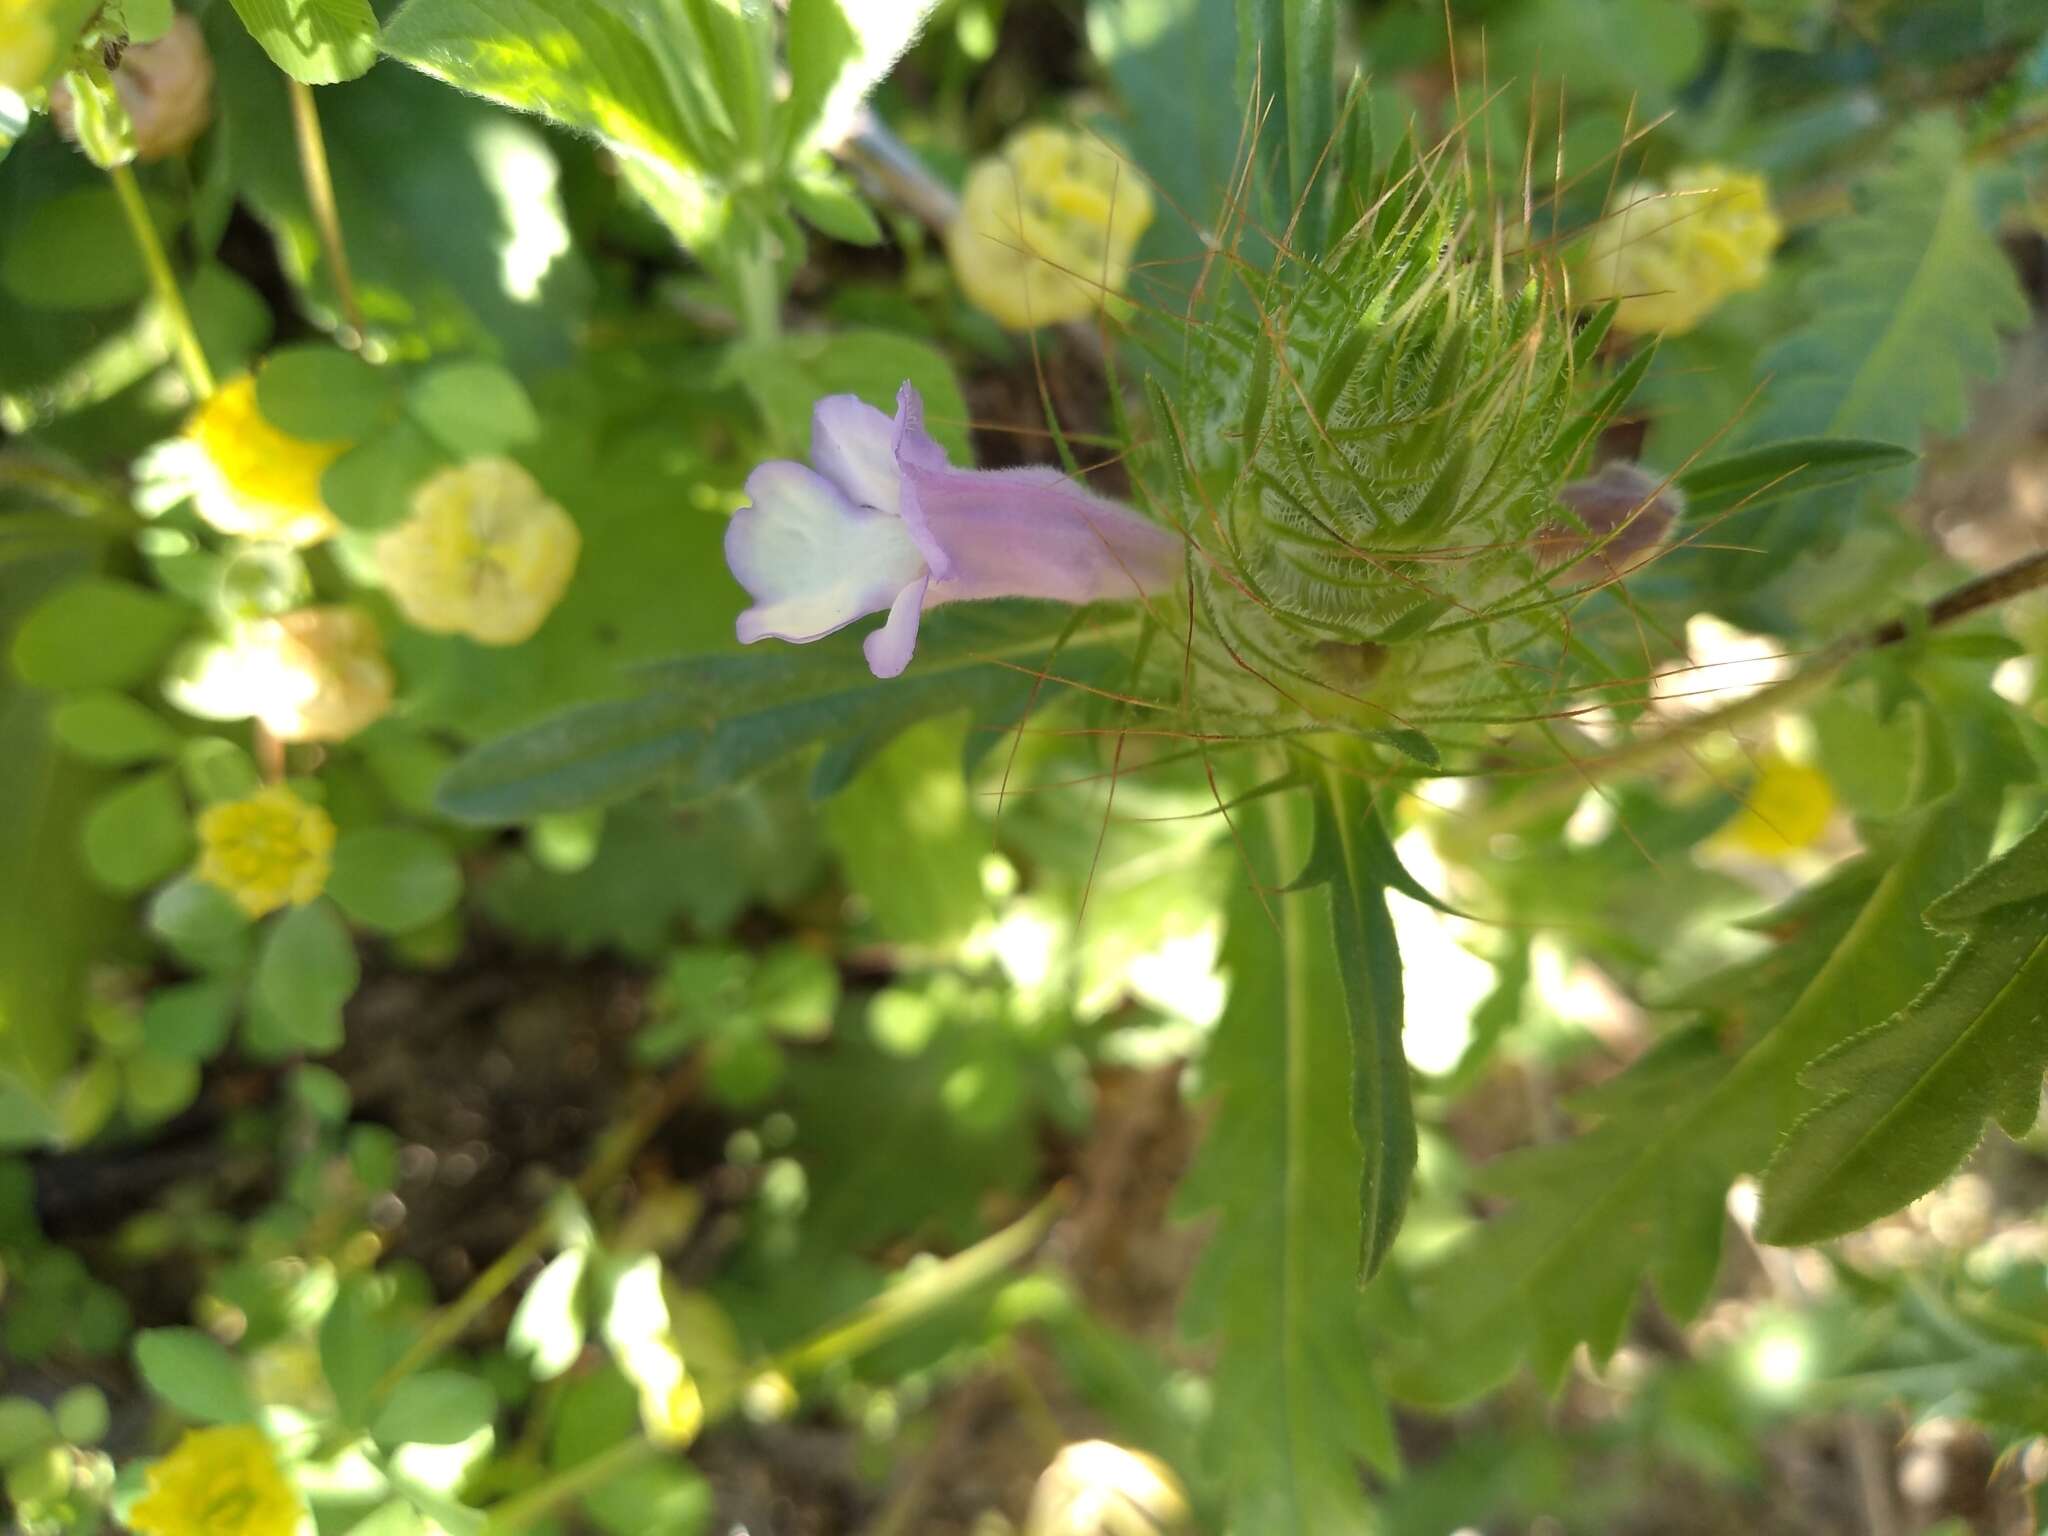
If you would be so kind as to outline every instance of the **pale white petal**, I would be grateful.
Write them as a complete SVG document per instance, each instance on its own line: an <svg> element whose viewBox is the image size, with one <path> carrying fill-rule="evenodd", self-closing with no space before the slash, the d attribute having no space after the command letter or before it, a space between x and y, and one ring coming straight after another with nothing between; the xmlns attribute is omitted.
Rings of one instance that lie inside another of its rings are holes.
<svg viewBox="0 0 2048 1536"><path fill-rule="evenodd" d="M768 636L799 642L817 639L863 616L889 607L901 589L924 574L923 560L899 517L855 506L828 479L801 465L780 460L759 466L746 482L750 502L733 515L725 536L727 564L756 603L738 618L737 637L745 643Z"/></svg>
<svg viewBox="0 0 2048 1536"><path fill-rule="evenodd" d="M896 515L900 480L895 453L896 425L888 416L849 393L822 398L814 405L811 454L813 467L836 485L853 504Z"/></svg>

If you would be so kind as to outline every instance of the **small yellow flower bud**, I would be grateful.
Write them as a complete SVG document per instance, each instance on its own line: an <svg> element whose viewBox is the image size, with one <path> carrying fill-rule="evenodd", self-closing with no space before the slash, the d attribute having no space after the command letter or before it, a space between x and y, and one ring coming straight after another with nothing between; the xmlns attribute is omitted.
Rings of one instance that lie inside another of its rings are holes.
<svg viewBox="0 0 2048 1536"><path fill-rule="evenodd" d="M1762 859L1777 860L1816 844L1826 832L1837 809L1837 798L1830 780L1816 768L1773 754L1764 760L1739 813L1714 836L1724 846Z"/></svg>
<svg viewBox="0 0 2048 1536"><path fill-rule="evenodd" d="M1095 139L1057 127L1033 126L1013 134L998 155L977 163L963 189L962 208L947 234L947 253L966 298L1005 326L1021 330L1093 315L1108 295L1123 291L1135 245L1153 220L1153 198L1138 173Z"/></svg>
<svg viewBox="0 0 2048 1536"><path fill-rule="evenodd" d="M133 126L137 158L148 163L182 153L204 132L212 118L214 69L200 26L191 16L180 13L162 38L127 48L113 76L115 87ZM51 91L50 110L53 121L66 138L74 136L75 105L70 88L61 82Z"/></svg>
<svg viewBox="0 0 2048 1536"><path fill-rule="evenodd" d="M198 835L201 848L197 877L229 894L252 920L288 905L301 906L319 897L328 879L336 830L325 809L305 801L284 786L269 786L243 799L212 805L198 817Z"/></svg>
<svg viewBox="0 0 2048 1536"><path fill-rule="evenodd" d="M247 677L254 716L278 739L289 742L345 740L381 718L390 707L395 682L376 625L360 610L342 606L306 608L256 624L239 648L247 652Z"/></svg>
<svg viewBox="0 0 2048 1536"><path fill-rule="evenodd" d="M198 449L193 462L195 503L200 516L223 533L302 546L321 542L337 527L321 496L320 479L328 467L348 449L346 443L306 441L280 432L259 414L254 378L243 375L222 385L193 415L185 428L186 439Z"/></svg>
<svg viewBox="0 0 2048 1536"><path fill-rule="evenodd" d="M379 538L375 548L376 570L407 620L423 630L465 634L486 645L513 645L530 638L559 600L573 575L581 540L574 522L518 463L502 458L484 458L439 471L414 493L409 520Z"/></svg>
<svg viewBox="0 0 2048 1536"><path fill-rule="evenodd" d="M1068 1444L1038 1479L1026 1519L1023 1536L1166 1536L1187 1530L1190 1514L1182 1488L1169 1468L1154 1458L1102 1440Z"/></svg>
<svg viewBox="0 0 2048 1536"><path fill-rule="evenodd" d="M39 86L55 61L57 38L40 0L0 0L0 88L26 93Z"/></svg>
<svg viewBox="0 0 2048 1536"><path fill-rule="evenodd" d="M1770 206L1764 178L1715 164L1676 169L1664 183L1640 182L1618 191L1578 265L1576 279L1582 299L1595 304L1619 300L1615 326L1626 332L1678 334L1693 328L1729 296L1760 287L1784 230Z"/></svg>
<svg viewBox="0 0 2048 1536"><path fill-rule="evenodd" d="M147 1491L128 1514L128 1526L140 1536L294 1536L302 1520L301 1502L261 1431L249 1426L224 1426L188 1431L171 1453L148 1470Z"/></svg>

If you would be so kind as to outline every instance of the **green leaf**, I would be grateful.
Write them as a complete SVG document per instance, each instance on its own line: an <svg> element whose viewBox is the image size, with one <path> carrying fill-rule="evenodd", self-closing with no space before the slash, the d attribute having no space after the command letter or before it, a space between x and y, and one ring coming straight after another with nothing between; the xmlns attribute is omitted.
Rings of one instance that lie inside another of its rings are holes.
<svg viewBox="0 0 2048 1536"><path fill-rule="evenodd" d="M792 177L786 185L792 206L801 218L826 235L849 244L869 246L881 244L884 237L881 225L860 195L843 179L825 171Z"/></svg>
<svg viewBox="0 0 2048 1536"><path fill-rule="evenodd" d="M327 891L354 922L388 933L401 933L424 926L451 910L461 895L462 879L454 858L440 841L426 832L402 827L381 827L348 832L337 840Z"/></svg>
<svg viewBox="0 0 2048 1536"><path fill-rule="evenodd" d="M317 1340L322 1371L345 1424L360 1426L371 1409L378 1380L403 1349L391 1328L386 1326L375 1280L358 1275L343 1282L320 1326Z"/></svg>
<svg viewBox="0 0 2048 1536"><path fill-rule="evenodd" d="M1739 507L1746 511L1792 495L1850 483L1872 474L1909 465L1916 456L1913 450L1888 443L1861 440L1817 438L1778 442L1687 469L1675 482L1686 498L1685 517L1692 522L1707 519Z"/></svg>
<svg viewBox="0 0 2048 1536"><path fill-rule="evenodd" d="M614 799L665 779L675 779L685 794L706 795L816 743L863 742L870 751L918 720L966 709L983 733L1006 722L1034 699L1032 666L1043 665L1058 634L1073 622L1074 611L1040 603L971 604L929 615L911 671L878 685L847 636L812 647L766 649L742 656L710 656L672 665L642 696L581 707L479 748L457 763L442 783L438 804L457 819L486 822L512 821ZM1083 681L1107 656L1077 640L1050 670Z"/></svg>
<svg viewBox="0 0 2048 1536"><path fill-rule="evenodd" d="M140 891L176 869L192 850L191 821L173 772L161 768L110 790L89 812L83 826L83 848L87 867L104 887L124 894Z"/></svg>
<svg viewBox="0 0 2048 1536"><path fill-rule="evenodd" d="M417 423L402 419L344 453L326 470L321 481L322 499L340 522L360 532L374 532L397 525L409 515L412 492L432 474L452 461L447 451Z"/></svg>
<svg viewBox="0 0 2048 1536"><path fill-rule="evenodd" d="M496 1416L497 1404L491 1388L482 1379L455 1371L440 1370L418 1373L400 1382L371 1423L374 1438L387 1447L408 1443L446 1445L458 1444L489 1425Z"/></svg>
<svg viewBox="0 0 2048 1536"><path fill-rule="evenodd" d="M939 945L963 937L986 912L980 865L991 844L991 832L972 811L961 765L969 724L962 718L915 725L882 749L827 805L826 831L851 887L867 904L877 934L895 942Z"/></svg>
<svg viewBox="0 0 2048 1536"><path fill-rule="evenodd" d="M898 388L907 379L918 388L925 402L927 428L957 462L971 462L972 452L967 432L969 413L949 359L926 342L885 331L855 329L788 336L737 346L729 353L729 371L756 401L775 441L792 456L808 452L813 407L822 396L850 392L892 415Z"/></svg>
<svg viewBox="0 0 2048 1536"><path fill-rule="evenodd" d="M1290 245L1302 241L1311 252L1320 248L1323 213L1309 195L1336 131L1335 7L1327 0L1237 0L1236 102L1258 101L1255 120L1262 122L1259 147L1279 178L1272 189L1278 229L1299 213L1299 224L1291 227Z"/></svg>
<svg viewBox="0 0 2048 1536"><path fill-rule="evenodd" d="M238 970L249 954L251 926L248 917L223 890L189 875L167 885L152 898L147 911L147 926L179 959L202 971Z"/></svg>
<svg viewBox="0 0 2048 1536"><path fill-rule="evenodd" d="M571 1248L557 1255L537 1275L524 1294L510 1324L506 1346L511 1353L525 1359L535 1380L552 1380L566 1372L583 1353L587 1328L582 1288L590 1256L583 1248Z"/></svg>
<svg viewBox="0 0 2048 1536"><path fill-rule="evenodd" d="M594 135L624 153L659 166L692 164L687 128L671 94L660 60L622 7L599 0L499 0L488 7L473 0L409 0L386 25L384 51L412 67L474 94Z"/></svg>
<svg viewBox="0 0 2048 1536"><path fill-rule="evenodd" d="M115 192L102 181L43 200L24 211L0 256L0 288L24 304L38 309L93 310L134 302L147 291L148 278Z"/></svg>
<svg viewBox="0 0 2048 1536"><path fill-rule="evenodd" d="M1233 1529L1279 1533L1368 1529L1358 1462L1367 1459L1386 1471L1396 1460L1391 1428L1360 1317L1356 1265L1361 1243L1358 1192L1360 1150L1352 1119L1353 1043L1335 931L1335 894L1327 881L1304 889L1280 889L1311 860L1312 810L1299 796L1275 795L1261 801L1246 832L1254 864L1230 906L1223 964L1233 979L1228 1005L1208 1049L1203 1072L1217 1108L1180 1198L1188 1214L1213 1212L1216 1223L1188 1295L1183 1323L1192 1336L1214 1338L1217 1400L1232 1405L1213 1425L1209 1453L1230 1498Z"/></svg>
<svg viewBox="0 0 2048 1536"><path fill-rule="evenodd" d="M2009 724L1959 718L1961 775L1943 796L1900 822L1889 836L1767 919L1779 947L1695 992L1708 1002L1722 1048L1661 1074L1650 1057L1636 1069L1648 1079L1590 1132L1497 1161L1483 1171L1486 1186L1518 1202L1442 1259L1414 1288L1426 1322L1396 1377L1405 1396L1437 1405L1459 1402L1500 1380L1526 1352L1545 1379L1556 1381L1581 1342L1599 1359L1612 1353L1626 1325L1638 1284L1647 1272L1670 1314L1682 1320L1704 1306L1716 1271L1727 1189L1738 1175L1762 1172L1784 1134L1813 1103L1800 1075L1816 1057L1908 1005L1950 956L1954 940L1929 928L1921 914L1983 857L1996 822L2003 786L2026 768ZM1922 783L1939 784L1948 772L1942 734L1923 714Z"/></svg>
<svg viewBox="0 0 2048 1536"><path fill-rule="evenodd" d="M279 349L266 358L256 376L258 406L265 420L285 434L314 442L354 441L370 434L392 410L394 392L387 376L355 354L334 346L308 344Z"/></svg>
<svg viewBox="0 0 2048 1536"><path fill-rule="evenodd" d="M109 691L93 691L64 699L51 713L51 729L56 738L70 753L88 762L111 766L126 766L168 757L176 748L180 737L160 715L132 698Z"/></svg>
<svg viewBox="0 0 2048 1536"><path fill-rule="evenodd" d="M240 995L240 986L224 980L203 980L155 989L144 1004L142 1023L144 1039L150 1050L166 1058L193 1061L210 1060L225 1045Z"/></svg>
<svg viewBox="0 0 2048 1536"><path fill-rule="evenodd" d="M1925 433L1961 431L1975 382L2001 370L2007 352L2000 337L2025 325L2029 311L2010 262L1998 242L1993 210L2011 173L1971 161L1962 128L1948 115L1932 114L1908 122L1896 135L1893 159L1856 187L1857 212L1823 226L1821 259L1801 289L1808 321L1765 356L1760 367L1771 383L1744 436L1755 443L1805 438L1856 438L1916 447ZM1837 496L1800 495L1751 529L1741 517L1726 523L1720 539L1764 545L1764 557L1736 563L1741 579L1803 549L1824 551L1849 522ZM1908 484L1903 470L1877 476L1871 489L1898 493Z"/></svg>
<svg viewBox="0 0 2048 1536"><path fill-rule="evenodd" d="M252 989L254 1045L273 1058L299 1049L322 1053L336 1049L342 1038L341 1010L359 981L359 963L347 930L330 903L318 901L289 911L270 925L257 959Z"/></svg>
<svg viewBox="0 0 2048 1536"><path fill-rule="evenodd" d="M87 577L60 588L28 614L16 634L12 651L13 665L24 682L46 689L118 689L144 680L188 624L192 615L183 605L136 585L102 577Z"/></svg>
<svg viewBox="0 0 2048 1536"><path fill-rule="evenodd" d="M539 435L540 423L530 399L516 378L495 364L469 361L439 365L412 384L407 394L407 409L413 419L444 447L462 459L497 454L532 440Z"/></svg>
<svg viewBox="0 0 2048 1536"><path fill-rule="evenodd" d="M1329 884L1332 931L1352 1045L1352 1118L1362 1160L1359 1272L1368 1280L1385 1261L1404 1216L1417 1155L1417 1138L1403 1038L1404 1016L1401 963L1381 872L1400 866L1378 815L1356 778L1326 764L1315 798L1315 844L1305 879Z"/></svg>
<svg viewBox="0 0 2048 1536"><path fill-rule="evenodd" d="M1963 943L1933 982L1904 1011L1817 1058L1803 1079L1824 1100L1793 1127L1764 1176L1758 1236L1772 1243L1809 1244L1855 1230L1909 1203L1947 1177L1980 1141L1988 1117L2018 1137L2036 1120L2048 1055L2048 1032L2042 1026L2048 1003L2048 818L1934 904L1928 914L1936 926L1964 934Z"/></svg>
<svg viewBox="0 0 2048 1536"><path fill-rule="evenodd" d="M144 1330L136 1336L133 1349L136 1366L146 1385L159 1399L189 1418L205 1423L236 1422L253 1418L256 1406L243 1379L240 1365L222 1345L201 1330L181 1327Z"/></svg>
<svg viewBox="0 0 2048 1536"><path fill-rule="evenodd" d="M307 85L326 85L354 79L368 71L378 57L376 16L368 0L232 0L234 9L248 31L279 69Z"/></svg>
<svg viewBox="0 0 2048 1536"><path fill-rule="evenodd" d="M857 108L903 54L936 7L935 0L904 0L894 4L846 3L842 0L793 0L788 9L787 47L790 87L785 107L784 143L793 156L813 146L832 149L851 127Z"/></svg>

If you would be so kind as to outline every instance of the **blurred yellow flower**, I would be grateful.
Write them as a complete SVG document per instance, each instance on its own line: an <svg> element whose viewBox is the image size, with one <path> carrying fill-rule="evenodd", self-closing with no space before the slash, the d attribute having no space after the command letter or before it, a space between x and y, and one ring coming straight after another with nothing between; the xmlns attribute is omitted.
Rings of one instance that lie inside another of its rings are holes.
<svg viewBox="0 0 2048 1536"><path fill-rule="evenodd" d="M345 740L381 718L390 707L395 684L378 629L365 612L343 605L305 608L255 624L238 648L246 652L246 681L251 712L277 739L290 742Z"/></svg>
<svg viewBox="0 0 2048 1536"><path fill-rule="evenodd" d="M56 36L40 0L0 0L0 88L26 93L39 85L53 63L56 50Z"/></svg>
<svg viewBox="0 0 2048 1536"><path fill-rule="evenodd" d="M375 548L375 567L406 619L424 631L463 633L487 645L514 645L532 636L562 596L575 569L581 542L576 525L519 464L505 458L483 458L437 472L414 493L409 520L379 538Z"/></svg>
<svg viewBox="0 0 2048 1536"><path fill-rule="evenodd" d="M325 809L303 800L284 786L268 786L247 797L210 806L198 818L198 835L201 848L197 877L229 894L251 919L259 918L286 905L301 906L318 897L329 876L336 829Z"/></svg>
<svg viewBox="0 0 2048 1536"><path fill-rule="evenodd" d="M979 162L967 177L960 212L946 234L950 262L966 298L1007 327L1020 330L1084 317L1097 311L1106 295L1122 292L1136 243L1154 219L1153 199L1139 174L1097 140L1058 127L1034 125L1011 135L999 154Z"/></svg>
<svg viewBox="0 0 2048 1536"><path fill-rule="evenodd" d="M1626 332L1678 334L1693 328L1729 296L1761 286L1784 229L1769 204L1766 182L1759 176L1712 164L1677 169L1662 183L1644 181L1622 189L1614 196L1575 273L1580 295L1587 303L1619 300L1615 325Z"/></svg>
<svg viewBox="0 0 2048 1536"><path fill-rule="evenodd" d="M147 1491L128 1514L128 1525L139 1536L293 1536L300 1526L303 1511L297 1493L280 1468L265 1436L250 1426L225 1426L188 1431L171 1453L148 1470Z"/></svg>
<svg viewBox="0 0 2048 1536"><path fill-rule="evenodd" d="M346 443L306 441L280 432L259 414L254 378L245 375L227 382L199 407L187 424L184 435L196 448L194 498L200 516L223 533L305 547L327 538L337 526L322 497L319 483L326 469L348 449Z"/></svg>
<svg viewBox="0 0 2048 1536"><path fill-rule="evenodd" d="M1774 754L1764 759L1738 814L1714 836L1727 847L1764 859L1778 859L1818 843L1832 821L1838 802L1831 782L1817 769Z"/></svg>

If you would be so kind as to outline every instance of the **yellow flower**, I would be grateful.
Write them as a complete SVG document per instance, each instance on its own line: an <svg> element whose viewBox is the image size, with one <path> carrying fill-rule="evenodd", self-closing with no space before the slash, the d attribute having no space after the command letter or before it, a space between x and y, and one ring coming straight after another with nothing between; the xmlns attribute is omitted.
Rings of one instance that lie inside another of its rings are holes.
<svg viewBox="0 0 2048 1536"><path fill-rule="evenodd" d="M192 415L184 434L196 448L194 499L200 516L223 533L304 546L320 542L335 531L336 523L323 501L319 484L326 469L348 449L348 443L306 441L280 432L259 414L254 378L245 375L225 383Z"/></svg>
<svg viewBox="0 0 2048 1536"><path fill-rule="evenodd" d="M1068 1443L1038 1480L1025 1521L1025 1536L1163 1536L1187 1530L1190 1516L1185 1494L1173 1473L1155 1458L1106 1441Z"/></svg>
<svg viewBox="0 0 2048 1536"><path fill-rule="evenodd" d="M40 0L0 0L0 88L26 93L40 85L54 61L57 39Z"/></svg>
<svg viewBox="0 0 2048 1536"><path fill-rule="evenodd" d="M1638 182L1615 195L1575 274L1583 298L1590 303L1620 300L1615 325L1626 332L1677 334L1691 329L1731 295L1760 287L1784 229L1769 204L1766 184L1761 177L1714 164L1676 169L1664 183Z"/></svg>
<svg viewBox="0 0 2048 1536"><path fill-rule="evenodd" d="M1153 220L1153 200L1140 175L1097 140L1056 127L1036 125L1013 134L998 155L978 163L968 175L960 212L946 235L949 259L967 299L1009 328L1024 329L1093 315L1107 295L1122 291L1135 245Z"/></svg>
<svg viewBox="0 0 2048 1536"><path fill-rule="evenodd" d="M439 471L414 493L409 520L379 538L375 548L376 570L407 620L425 631L461 633L488 645L512 645L530 638L560 599L572 576L581 546L577 526L520 465L505 458L484 458Z"/></svg>
<svg viewBox="0 0 2048 1536"><path fill-rule="evenodd" d="M256 624L237 648L245 652L243 678L251 711L270 733L282 741L341 741L380 719L390 708L395 682L377 628L365 613L345 605L305 608Z"/></svg>
<svg viewBox="0 0 2048 1536"><path fill-rule="evenodd" d="M248 1426L225 1426L187 1432L171 1453L148 1470L146 1495L131 1508L127 1523L138 1536L294 1536L303 1518L300 1500L261 1432Z"/></svg>
<svg viewBox="0 0 2048 1536"><path fill-rule="evenodd" d="M1838 804L1831 782L1817 769L1773 754L1764 760L1739 813L1716 834L1716 839L1729 847L1764 859L1778 859L1814 845L1826 833Z"/></svg>
<svg viewBox="0 0 2048 1536"><path fill-rule="evenodd" d="M197 877L229 894L252 920L286 905L302 906L320 895L329 876L336 828L324 809L303 800L286 787L272 785L242 799L210 806L199 816L198 833L201 849Z"/></svg>

